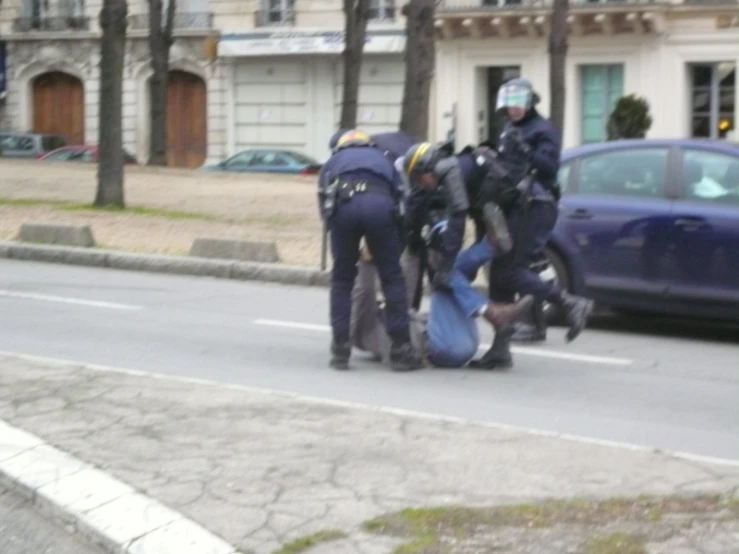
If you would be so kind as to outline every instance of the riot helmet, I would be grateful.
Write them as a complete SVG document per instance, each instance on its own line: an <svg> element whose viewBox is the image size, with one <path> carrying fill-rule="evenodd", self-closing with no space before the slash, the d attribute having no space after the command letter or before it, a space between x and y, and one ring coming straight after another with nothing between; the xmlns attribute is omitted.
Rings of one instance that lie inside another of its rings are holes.
<svg viewBox="0 0 739 554"><path fill-rule="evenodd" d="M343 128L336 131L331 137L328 144L330 150L334 151L336 147L339 140L343 135L349 131L349 129L343 129Z"/></svg>
<svg viewBox="0 0 739 554"><path fill-rule="evenodd" d="M533 86L529 80L521 78L517 78L509 81L501 85L497 95L496 110L512 108L524 109L524 113L529 111L539 102L540 98L538 94L534 91Z"/></svg>
<svg viewBox="0 0 739 554"><path fill-rule="evenodd" d="M336 151L350 147L365 147L373 145L370 135L362 131L356 129L352 129L342 134L337 140L335 149Z"/></svg>
<svg viewBox="0 0 739 554"><path fill-rule="evenodd" d="M404 156L403 167L405 176L412 181L417 177L425 173L433 172L437 164L444 156L438 146L428 142L422 142L412 146Z"/></svg>

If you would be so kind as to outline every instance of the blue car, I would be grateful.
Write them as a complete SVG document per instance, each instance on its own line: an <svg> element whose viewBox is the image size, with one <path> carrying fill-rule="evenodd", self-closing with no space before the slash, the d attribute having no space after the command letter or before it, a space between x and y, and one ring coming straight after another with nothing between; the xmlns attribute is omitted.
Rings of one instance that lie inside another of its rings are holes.
<svg viewBox="0 0 739 554"><path fill-rule="evenodd" d="M546 253L561 285L576 294L586 295L600 304L617 310L739 320L739 144L697 139L616 141L576 147L563 152L559 179L563 192L558 221ZM550 319L556 321L558 314L549 312Z"/></svg>
<svg viewBox="0 0 739 554"><path fill-rule="evenodd" d="M237 153L225 160L215 165L202 167L207 171L250 172L315 175L319 173L321 166L319 162L310 157L295 151L274 149L249 149Z"/></svg>

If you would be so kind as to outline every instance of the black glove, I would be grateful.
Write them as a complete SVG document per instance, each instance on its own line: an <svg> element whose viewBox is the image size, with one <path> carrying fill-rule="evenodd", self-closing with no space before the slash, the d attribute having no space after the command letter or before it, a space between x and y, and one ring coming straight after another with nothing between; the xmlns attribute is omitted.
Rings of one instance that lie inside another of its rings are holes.
<svg viewBox="0 0 739 554"><path fill-rule="evenodd" d="M435 272L432 283L432 287L436 290L448 291L451 290L450 277L451 279L451 272L453 268L453 263L451 263L446 259Z"/></svg>

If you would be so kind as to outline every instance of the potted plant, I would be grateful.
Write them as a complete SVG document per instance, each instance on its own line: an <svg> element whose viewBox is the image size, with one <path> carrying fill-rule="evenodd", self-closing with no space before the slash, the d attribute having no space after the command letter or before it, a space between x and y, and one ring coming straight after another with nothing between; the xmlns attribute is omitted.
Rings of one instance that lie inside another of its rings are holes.
<svg viewBox="0 0 739 554"><path fill-rule="evenodd" d="M653 121L649 113L649 105L646 99L632 94L620 98L609 116L606 127L607 140L631 139L636 138L645 138L651 126Z"/></svg>

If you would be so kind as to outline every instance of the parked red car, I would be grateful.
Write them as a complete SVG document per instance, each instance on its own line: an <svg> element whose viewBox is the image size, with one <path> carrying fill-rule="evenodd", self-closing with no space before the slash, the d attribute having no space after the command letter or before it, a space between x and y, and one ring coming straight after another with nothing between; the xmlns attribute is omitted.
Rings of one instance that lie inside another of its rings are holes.
<svg viewBox="0 0 739 554"><path fill-rule="evenodd" d="M37 157L38 160L47 161L71 161L91 163L95 163L98 161L99 149L98 145L69 145L52 151L46 154L41 155ZM124 150L124 164L137 164L136 158Z"/></svg>

